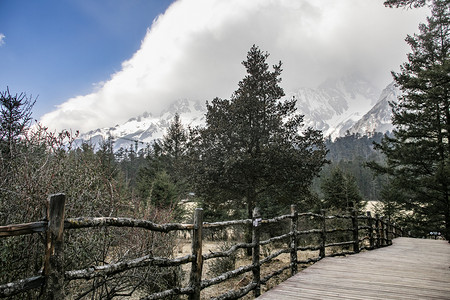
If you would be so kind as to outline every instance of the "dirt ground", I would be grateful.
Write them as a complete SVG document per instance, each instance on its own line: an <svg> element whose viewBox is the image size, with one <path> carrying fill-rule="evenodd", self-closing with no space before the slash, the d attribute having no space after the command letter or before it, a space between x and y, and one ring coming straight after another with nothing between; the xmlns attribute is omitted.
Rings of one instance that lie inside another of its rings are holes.
<svg viewBox="0 0 450 300"><path fill-rule="evenodd" d="M220 284L202 290L201 295L201 299L209 299L212 297L218 296L228 291L238 289L243 287L250 283L252 276L251 271L228 280ZM261 278L262 278L290 264L290 254L282 254L268 263L261 266ZM191 244L190 240L179 239L178 244L174 256L179 257L191 254ZM288 269L281 274L270 279L267 284L260 287L263 292L275 286L286 279L290 276L290 270ZM224 243L219 241L204 241L202 249L203 253L222 251ZM234 269L247 265L252 263L251 257L246 256L243 249L239 249L238 255ZM212 259L204 262L202 279L209 279L215 277L209 273L210 266L214 259ZM317 257L317 252L306 251L304 252L298 252L298 260L305 260L309 258ZM279 250L275 248L270 248L263 246L261 249L261 255L265 257ZM190 264L183 265L183 270L186 274L182 285L187 285L190 269ZM240 299L254 299L253 292ZM301 271L301 266L298 270Z"/></svg>

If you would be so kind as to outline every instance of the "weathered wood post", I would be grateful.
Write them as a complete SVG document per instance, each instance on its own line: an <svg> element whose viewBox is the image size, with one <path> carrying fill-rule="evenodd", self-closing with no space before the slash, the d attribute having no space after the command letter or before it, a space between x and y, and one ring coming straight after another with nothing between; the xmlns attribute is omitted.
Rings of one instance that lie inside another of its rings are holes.
<svg viewBox="0 0 450 300"><path fill-rule="evenodd" d="M43 291L44 298L53 300L64 299L65 295L64 290L64 253L63 248L64 226L65 194L53 194L48 197L47 204L47 217L48 223L46 248L44 262L44 268L43 272L45 277L44 292Z"/></svg>
<svg viewBox="0 0 450 300"><path fill-rule="evenodd" d="M383 216L380 217L381 229L381 246L385 246L387 245L386 228L386 224Z"/></svg>
<svg viewBox="0 0 450 300"><path fill-rule="evenodd" d="M194 258L191 265L190 282L190 287L193 288L193 293L189 294L189 300L198 300L200 299L202 270L203 268L202 245L203 223L203 208L196 208L194 214L194 227L192 233L192 254Z"/></svg>
<svg viewBox="0 0 450 300"><path fill-rule="evenodd" d="M253 277L253 281L256 285L254 292L254 298L259 297L261 294L260 266L260 228L262 219L261 218L260 212L258 207L255 207L253 211L252 222L252 242L253 246L252 257L252 263L253 267L252 269Z"/></svg>
<svg viewBox="0 0 450 300"><path fill-rule="evenodd" d="M319 252L319 256L322 258L326 257L325 256L326 235L326 210L322 209L321 210L322 222L321 241Z"/></svg>
<svg viewBox="0 0 450 300"><path fill-rule="evenodd" d="M373 221L370 210L369 212L368 210L366 213L368 219L367 223L369 228L368 231L369 241L369 245L370 249L373 249L374 247L374 243L373 226Z"/></svg>
<svg viewBox="0 0 450 300"><path fill-rule="evenodd" d="M359 239L358 222L358 218L357 220L358 215L358 211L355 207L351 208L351 215L352 225L353 231L352 229L353 241L353 252L358 253L360 252L359 247Z"/></svg>
<svg viewBox="0 0 450 300"><path fill-rule="evenodd" d="M388 217L386 220L385 230L386 242L386 246L391 245L392 241L391 243L390 233L390 229L391 225L390 220Z"/></svg>
<svg viewBox="0 0 450 300"><path fill-rule="evenodd" d="M290 258L291 276L293 276L298 272L297 261L297 236L298 216L298 212L296 206L297 205L291 205L291 213L292 217L291 222L291 233L292 233L291 237L290 246L291 250L290 254Z"/></svg>
<svg viewBox="0 0 450 300"><path fill-rule="evenodd" d="M379 248L380 248L382 244L381 237L381 222L379 214L377 214L375 215L376 219L376 247Z"/></svg>

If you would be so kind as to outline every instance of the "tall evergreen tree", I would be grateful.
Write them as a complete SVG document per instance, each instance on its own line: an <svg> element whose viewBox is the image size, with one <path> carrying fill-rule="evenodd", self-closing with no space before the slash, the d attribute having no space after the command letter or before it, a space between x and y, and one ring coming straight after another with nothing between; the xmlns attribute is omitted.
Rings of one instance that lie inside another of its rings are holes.
<svg viewBox="0 0 450 300"><path fill-rule="evenodd" d="M164 136L162 142L162 149L165 155L172 157L170 158L179 159L183 155L184 155L186 150L187 134L181 122L180 117L178 113L176 113L173 120L170 124L165 135Z"/></svg>
<svg viewBox="0 0 450 300"><path fill-rule="evenodd" d="M403 192L398 189L395 185L391 183L387 183L382 187L380 195L381 197L380 202L381 204L379 208L379 212L383 215L387 217L389 221L393 220L400 221L403 219L403 215L405 215L405 211L402 211L402 207L400 203L404 202L406 200L401 198L405 197ZM406 225L404 220L400 226Z"/></svg>
<svg viewBox="0 0 450 300"><path fill-rule="evenodd" d="M387 166L383 168L372 164L377 169L392 175L396 187L406 195L402 204L404 209L414 211L414 223L420 225L422 232L440 230L445 231L446 238L450 240L450 98L450 27L450 8L448 0L434 0L432 7L432 15L427 20L427 24L419 25L420 33L413 36L408 36L406 40L411 47L412 51L408 56L408 61L402 65L400 73L393 73L394 79L403 92L397 103L391 103L393 111L393 123L396 127L393 138L385 137L378 147L387 157Z"/></svg>
<svg viewBox="0 0 450 300"><path fill-rule="evenodd" d="M307 194L309 185L324 164L326 151L321 132L309 128L298 134L303 124L303 116L295 114L295 99L280 101L285 91L280 87L281 61L270 70L267 61L269 55L253 45L247 55L247 60L242 63L247 71L247 75L240 81L236 90L230 100L216 98L211 103L207 103L206 126L197 129L193 132L190 144L194 162L193 180L196 192L202 197L206 204L220 210L229 212L243 209L247 217L251 218L253 208L258 205L274 206L281 203L285 205L297 201Z"/></svg>
<svg viewBox="0 0 450 300"><path fill-rule="evenodd" d="M11 94L8 87L5 92L0 92L0 154L4 155L10 160L14 155L14 148L22 135L31 122L32 108L34 105L36 100L27 97L24 93L12 95Z"/></svg>
<svg viewBox="0 0 450 300"><path fill-rule="evenodd" d="M324 195L323 208L328 209L344 211L348 210L350 208L362 209L365 205L365 204L356 184L356 178L349 174L345 174L340 168L334 168L328 178L324 178L322 185L322 190Z"/></svg>
<svg viewBox="0 0 450 300"><path fill-rule="evenodd" d="M187 176L186 171L186 160L187 148L188 134L181 121L179 114L176 113L165 134L160 145L161 149L161 158L164 163L164 167L174 182L178 187L179 193L185 193L187 190L187 184L186 180Z"/></svg>
<svg viewBox="0 0 450 300"><path fill-rule="evenodd" d="M163 138L154 142L151 147L151 151L148 152L145 162L139 169L137 181L137 190L140 197L145 201L150 200L155 206L176 208L178 201L185 197L188 191L188 187L185 158L187 149L187 141L188 135L181 122L179 114L175 114L174 118L170 124Z"/></svg>

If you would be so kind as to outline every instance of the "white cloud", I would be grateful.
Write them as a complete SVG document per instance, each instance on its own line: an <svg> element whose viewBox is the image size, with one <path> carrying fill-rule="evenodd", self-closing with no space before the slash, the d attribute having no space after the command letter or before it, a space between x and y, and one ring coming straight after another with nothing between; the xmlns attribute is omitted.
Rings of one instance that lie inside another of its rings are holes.
<svg viewBox="0 0 450 300"><path fill-rule="evenodd" d="M5 35L2 33L0 33L0 46L4 45L5 43Z"/></svg>
<svg viewBox="0 0 450 300"><path fill-rule="evenodd" d="M245 68L240 64L245 58L247 52L254 43L271 54L269 60L273 63L283 61L282 85L287 93L303 86L314 86L331 76L340 76L355 72L360 73L381 87L390 81L390 72L403 62L409 49L404 41L405 35L415 32L419 22L424 21L424 10L406 10L385 8L380 1L342 0L338 1L321 0L179 0L171 5L165 13L156 19L143 40L140 49L127 61L123 62L121 71L111 75L110 80L97 84L91 94L72 98L58 106L56 110L43 116L42 122L54 129L71 128L83 131L117 124L146 111L157 114L172 101L183 98L205 101L217 97L229 97L245 74Z"/></svg>

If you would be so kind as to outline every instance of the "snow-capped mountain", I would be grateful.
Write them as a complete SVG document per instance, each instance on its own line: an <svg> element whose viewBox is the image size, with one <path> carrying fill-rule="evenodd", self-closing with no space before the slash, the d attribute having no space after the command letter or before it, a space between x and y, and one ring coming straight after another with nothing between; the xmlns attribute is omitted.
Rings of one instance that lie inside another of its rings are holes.
<svg viewBox="0 0 450 300"><path fill-rule="evenodd" d="M381 93L371 84L357 76L351 76L341 79L329 79L315 89L307 88L301 88L297 92L287 93L288 98L295 97L297 101L297 112L304 115L305 125L322 130L324 135L334 138L343 135L347 132L364 134L376 131L384 132L392 129L390 108L388 102L396 99L400 91L392 84L388 85ZM145 113L129 120L123 124L108 128L97 129L83 134L79 137L78 142L88 141L94 145L111 137L114 141L114 149L128 148L136 142L142 147L156 139L162 138L177 112L183 124L192 127L205 123L206 106L204 102L194 101L184 99L171 104L158 116Z"/></svg>
<svg viewBox="0 0 450 300"><path fill-rule="evenodd" d="M393 127L391 119L392 115L392 111L389 102L396 102L401 93L401 92L392 81L382 92L378 101L375 106L371 109L358 121L349 129L349 133L358 133L362 135L369 134L373 132L383 132L392 131Z"/></svg>
<svg viewBox="0 0 450 300"><path fill-rule="evenodd" d="M355 75L339 79L329 79L323 83L316 89L300 89L295 93L291 93L290 96L294 96L297 100L297 108L299 113L305 115L305 121L306 125L323 131L324 136L330 136L333 138L344 135L346 131L376 104L379 93L378 89L365 80Z"/></svg>
<svg viewBox="0 0 450 300"><path fill-rule="evenodd" d="M205 123L204 117L206 110L205 104L200 102L183 99L175 102L170 105L158 116L154 116L146 112L139 116L128 120L123 124L108 128L96 129L80 135L76 142L80 144L83 142L88 142L95 146L111 137L114 142L114 151L122 148L126 149L138 142L138 147L141 148L155 140L162 138L177 112L180 116L180 119L183 125L192 127Z"/></svg>

